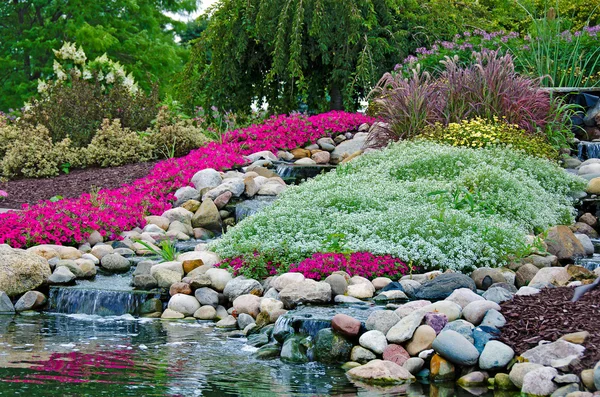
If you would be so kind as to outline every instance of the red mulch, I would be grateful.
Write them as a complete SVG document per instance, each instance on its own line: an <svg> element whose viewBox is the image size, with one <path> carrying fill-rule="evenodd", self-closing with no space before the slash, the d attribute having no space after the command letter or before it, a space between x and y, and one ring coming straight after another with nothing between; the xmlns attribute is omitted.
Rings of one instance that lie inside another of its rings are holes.
<svg viewBox="0 0 600 397"><path fill-rule="evenodd" d="M513 300L503 303L501 311L508 323L502 328L500 340L514 349L516 353L520 354L538 345L539 340L555 341L565 334L580 331L587 331L591 334L583 345L586 349L580 363L574 370L578 372L583 369L593 368L600 359L600 287L586 293L576 302L570 302L574 292L574 288L567 287L542 289L539 294L528 296L515 296Z"/></svg>
<svg viewBox="0 0 600 397"><path fill-rule="evenodd" d="M0 182L0 189L8 192L8 197L0 202L0 208L20 209L23 204L34 204L42 200L46 200L58 195L64 198L74 198L98 188L111 189L116 188L140 178L146 177L157 162L153 161L126 165L117 167L105 168L92 168L73 170L68 174L62 174L56 177L40 179L23 179Z"/></svg>

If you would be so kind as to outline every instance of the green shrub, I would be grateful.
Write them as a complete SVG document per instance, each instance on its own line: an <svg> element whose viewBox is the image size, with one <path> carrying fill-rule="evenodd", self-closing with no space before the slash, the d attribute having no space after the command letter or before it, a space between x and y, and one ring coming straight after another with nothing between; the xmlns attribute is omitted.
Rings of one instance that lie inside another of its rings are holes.
<svg viewBox="0 0 600 397"><path fill-rule="evenodd" d="M110 121L106 119L102 123L101 127L96 133L90 144L84 149L87 165L94 165L102 167L117 166L131 163L147 161L153 158L153 146L141 135L127 128L123 128L119 119Z"/></svg>
<svg viewBox="0 0 600 397"><path fill-rule="evenodd" d="M153 148L153 155L157 158L164 158L179 157L188 154L191 150L196 149L209 141L209 140L203 133L202 129L194 125L193 120L187 120L172 115L166 107L162 107L159 112L154 127L145 133L150 144Z"/></svg>
<svg viewBox="0 0 600 397"><path fill-rule="evenodd" d="M276 250L283 244L288 248L282 264L288 265L317 252L327 252L330 243L328 237L334 234L345 235L344 248L352 252L364 251L379 255L389 254L425 268L446 268L465 271L480 266L496 266L504 264L523 247L525 234L539 232L557 224L571 223L574 213L570 193L586 188L581 179L568 174L554 163L506 148L472 149L445 145L424 141L404 141L390 146L384 150L367 154L331 172L288 190L269 208L243 221L211 246L224 258ZM440 192L452 192L446 197L440 198Z"/></svg>
<svg viewBox="0 0 600 397"><path fill-rule="evenodd" d="M0 164L2 173L6 177L31 177L36 178L54 176L59 173L59 166L64 163L68 162L79 163L79 157L77 151L72 149L70 141L66 139L54 145L48 131L44 126L39 125L28 129L18 129L18 134L15 138L11 140ZM6 127L0 130L6 130Z"/></svg>
<svg viewBox="0 0 600 397"><path fill-rule="evenodd" d="M446 127L438 123L432 126L427 126L419 137L425 139L447 144L454 146L464 146L473 148L477 148L497 146L508 146L514 149L519 150L531 155L553 159L558 158L558 151L545 141L547 140L540 136L530 136L516 125L501 121L496 117L491 120L479 118L468 120L464 120L459 123L449 123Z"/></svg>

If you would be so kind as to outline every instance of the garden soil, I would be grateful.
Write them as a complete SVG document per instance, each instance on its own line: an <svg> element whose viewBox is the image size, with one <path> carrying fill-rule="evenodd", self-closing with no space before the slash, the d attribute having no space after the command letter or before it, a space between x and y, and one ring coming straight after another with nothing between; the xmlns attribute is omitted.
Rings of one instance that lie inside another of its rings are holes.
<svg viewBox="0 0 600 397"><path fill-rule="evenodd" d="M84 193L89 193L95 189L113 189L147 176L157 162L144 162L116 167L104 168L92 168L73 170L68 174L62 174L56 177L40 179L22 179L0 182L0 189L8 192L8 197L0 202L0 208L20 209L23 204L34 204L42 200L47 200L55 196L61 196L65 198L75 198Z"/></svg>
<svg viewBox="0 0 600 397"><path fill-rule="evenodd" d="M540 293L528 296L516 296L510 301L503 303L501 313L505 316L507 323L501 330L500 340L513 348L517 354L522 354L527 350L537 346L540 341L555 341L565 334L581 331L587 331L591 334L583 344L586 349L580 363L573 369L578 372L584 369L591 369L600 359L600 287L586 293L576 302L570 302L574 292L574 288L566 287L542 289Z"/></svg>

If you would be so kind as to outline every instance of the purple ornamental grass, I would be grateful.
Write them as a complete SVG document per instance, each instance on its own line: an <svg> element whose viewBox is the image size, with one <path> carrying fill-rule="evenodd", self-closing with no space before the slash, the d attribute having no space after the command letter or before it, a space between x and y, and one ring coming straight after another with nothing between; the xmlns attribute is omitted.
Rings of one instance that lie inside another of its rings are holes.
<svg viewBox="0 0 600 397"><path fill-rule="evenodd" d="M549 122L554 119L552 102L549 93L541 89L539 79L530 79L516 73L511 55L502 55L497 51L484 51L479 53L473 53L475 63L468 66L461 66L458 57L451 58L447 57L443 63L444 69L438 78L434 78L428 73L415 69L410 77L406 78L399 74L385 74L371 94L376 115L390 126L385 130L378 130L369 137L369 145L376 147L384 146L391 140L409 139L418 136L425 126L439 123L443 125L477 117L491 119L496 116L511 124L515 124L532 135L544 129Z"/></svg>

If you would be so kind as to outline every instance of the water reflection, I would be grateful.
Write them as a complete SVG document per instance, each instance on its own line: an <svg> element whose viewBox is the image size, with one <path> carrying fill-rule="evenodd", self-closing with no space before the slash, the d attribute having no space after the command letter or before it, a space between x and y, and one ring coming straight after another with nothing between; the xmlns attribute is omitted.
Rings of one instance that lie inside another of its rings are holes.
<svg viewBox="0 0 600 397"><path fill-rule="evenodd" d="M312 362L302 365L289 365L277 360L263 361L254 359L252 355L254 349L244 344L245 339L228 336L208 325L197 322L169 322L145 319L141 320L128 316L105 318L87 316L41 315L34 317L0 317L0 396L158 396L306 396L323 395L346 396L395 396L399 395L420 396L424 395L437 396L471 395L452 388L416 384L385 388L351 384L341 369Z"/></svg>

